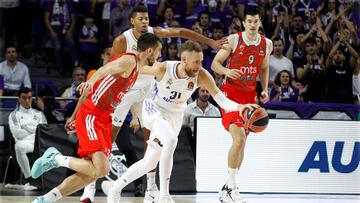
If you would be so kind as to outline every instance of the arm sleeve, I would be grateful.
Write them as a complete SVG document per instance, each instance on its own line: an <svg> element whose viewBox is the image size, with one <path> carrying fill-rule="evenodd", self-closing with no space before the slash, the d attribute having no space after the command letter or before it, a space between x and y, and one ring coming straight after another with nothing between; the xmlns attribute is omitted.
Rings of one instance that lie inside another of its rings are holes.
<svg viewBox="0 0 360 203"><path fill-rule="evenodd" d="M9 117L9 127L12 134L15 140L16 141L21 140L30 134L29 132L21 128L20 124L16 118L15 113L16 112L12 112Z"/></svg>
<svg viewBox="0 0 360 203"><path fill-rule="evenodd" d="M222 92L219 92L213 97L214 99L220 106L222 108L229 111L237 111L238 109L239 104L227 98L226 97Z"/></svg>

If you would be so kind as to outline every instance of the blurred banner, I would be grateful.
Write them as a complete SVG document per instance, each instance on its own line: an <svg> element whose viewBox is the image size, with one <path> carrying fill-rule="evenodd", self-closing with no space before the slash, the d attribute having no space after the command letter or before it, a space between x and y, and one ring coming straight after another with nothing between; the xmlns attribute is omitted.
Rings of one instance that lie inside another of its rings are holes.
<svg viewBox="0 0 360 203"><path fill-rule="evenodd" d="M266 130L258 134L251 133L246 142L245 157L236 179L241 192L267 193L295 193L360 194L360 172L359 168L360 154L360 121L352 121L292 120L279 119L271 119ZM206 192L215 192L220 190L227 180L227 156L231 143L231 135L222 127L221 118L204 118L198 117L196 123L197 148L196 159L197 168L196 169L197 191Z"/></svg>

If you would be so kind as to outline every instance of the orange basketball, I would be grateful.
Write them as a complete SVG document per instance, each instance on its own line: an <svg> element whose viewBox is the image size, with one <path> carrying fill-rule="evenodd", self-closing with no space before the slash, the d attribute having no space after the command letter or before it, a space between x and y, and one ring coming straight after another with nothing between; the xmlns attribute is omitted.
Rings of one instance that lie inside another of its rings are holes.
<svg viewBox="0 0 360 203"><path fill-rule="evenodd" d="M264 108L257 108L250 111L248 110L250 109L245 109L243 112L242 116L243 118L243 122L245 129L250 132L254 132L257 133L262 131L267 127L269 120L268 114Z"/></svg>

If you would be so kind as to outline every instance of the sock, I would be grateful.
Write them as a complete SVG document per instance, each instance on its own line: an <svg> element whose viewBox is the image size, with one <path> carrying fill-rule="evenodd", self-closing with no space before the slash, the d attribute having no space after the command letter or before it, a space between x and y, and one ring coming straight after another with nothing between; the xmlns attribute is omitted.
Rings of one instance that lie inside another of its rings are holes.
<svg viewBox="0 0 360 203"><path fill-rule="evenodd" d="M233 188L236 187L236 177L238 170L239 169L228 168L228 173L229 175L228 179L227 184L229 188Z"/></svg>
<svg viewBox="0 0 360 203"><path fill-rule="evenodd" d="M54 202L62 198L62 196L60 192L57 188L53 188L52 190L47 193L43 196L45 200L45 201L50 202Z"/></svg>
<svg viewBox="0 0 360 203"><path fill-rule="evenodd" d="M55 156L55 159L59 165L59 166L69 168L69 163L72 157L68 156L64 156L64 155L59 154Z"/></svg>
<svg viewBox="0 0 360 203"><path fill-rule="evenodd" d="M148 172L147 175L147 188L148 190L152 188L153 185L156 185L156 172Z"/></svg>

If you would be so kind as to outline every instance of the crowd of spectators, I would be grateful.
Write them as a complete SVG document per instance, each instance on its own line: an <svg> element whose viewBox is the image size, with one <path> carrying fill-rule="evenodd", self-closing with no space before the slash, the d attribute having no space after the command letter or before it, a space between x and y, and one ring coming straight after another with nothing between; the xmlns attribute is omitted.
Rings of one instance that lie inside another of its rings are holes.
<svg viewBox="0 0 360 203"><path fill-rule="evenodd" d="M61 77L73 77L73 82L70 87L56 96L74 97L77 93L73 90L79 82L83 81L89 70L96 68L100 65L101 51L110 46L114 38L131 27L128 16L136 5L143 4L149 9L150 26L173 27L185 27L216 40L243 30L242 23L244 10L256 7L261 11L262 26L260 32L273 41L274 49L270 59L269 93L272 101L305 102L359 103L360 90L359 68L360 64L359 53L360 27L359 2L348 0L196 0L83 0L46 0L42 1L20 0L0 1L0 62L0 95L16 95L21 86L32 88L27 64L20 62L24 57L55 64ZM164 40L162 60L179 60L179 45L184 41L180 38L169 38ZM222 84L222 77L211 72L211 62L217 51L203 44L204 52L203 67L213 74L218 86ZM66 102L60 102L60 109L67 108L73 104ZM24 15L15 15L20 12Z"/></svg>

